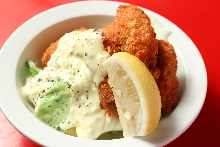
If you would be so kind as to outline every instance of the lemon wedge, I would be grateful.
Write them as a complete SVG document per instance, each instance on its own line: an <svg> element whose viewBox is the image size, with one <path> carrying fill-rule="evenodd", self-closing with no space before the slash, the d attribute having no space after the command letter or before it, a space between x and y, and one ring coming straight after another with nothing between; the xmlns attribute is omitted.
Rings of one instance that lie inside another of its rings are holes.
<svg viewBox="0 0 220 147"><path fill-rule="evenodd" d="M145 136L149 134L155 130L158 125L160 119L161 113L161 99L159 90L155 81L152 75L148 69L143 62L136 57L128 53L124 52L120 52L114 54L110 57L104 62L104 66L106 69L109 77L108 82L112 89L114 96L121 125L123 129L123 137Z"/></svg>

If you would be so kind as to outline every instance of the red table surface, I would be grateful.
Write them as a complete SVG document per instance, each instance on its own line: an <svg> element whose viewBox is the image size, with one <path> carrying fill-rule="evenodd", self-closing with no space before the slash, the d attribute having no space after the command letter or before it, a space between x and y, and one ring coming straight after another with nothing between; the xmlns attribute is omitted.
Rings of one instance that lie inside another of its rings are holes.
<svg viewBox="0 0 220 147"><path fill-rule="evenodd" d="M181 146L219 146L220 128L219 124L220 118L220 90L219 86L220 78L220 71L219 69L220 65L218 59L220 53L219 49L220 29L219 30L220 22L220 0L186 0L182 1L170 0L120 0L118 1L134 4L148 9L160 14L170 20L182 29L192 40L198 48L203 58L206 65L208 76L208 89L205 103L198 117L188 130L168 145L168 147ZM14 31L23 23L30 18L39 13L50 8L63 4L76 1L74 0L0 0L0 48L10 35ZM7 147L15 146L24 147L33 146L37 147L39 146L18 132L7 120L0 109L0 146Z"/></svg>

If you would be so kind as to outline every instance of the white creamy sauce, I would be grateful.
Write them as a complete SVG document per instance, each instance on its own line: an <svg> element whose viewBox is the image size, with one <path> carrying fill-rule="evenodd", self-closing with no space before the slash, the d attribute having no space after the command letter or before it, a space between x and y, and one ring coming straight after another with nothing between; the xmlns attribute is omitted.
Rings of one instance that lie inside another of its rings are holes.
<svg viewBox="0 0 220 147"><path fill-rule="evenodd" d="M97 87L103 79L107 74L106 70L103 67L103 62L110 56L108 52L104 50L102 38L102 30L91 29L83 32L75 31L65 34L60 40L58 46L56 50L52 55L46 67L42 70L35 76L28 77L25 85L22 89L22 93L30 102L34 104L36 112L38 110L38 106L41 104L43 93L46 93L49 88L59 81L68 82L69 87L72 91L72 101L68 116L60 123L59 127L64 131L76 126L76 133L78 137L86 138L95 139L105 132L112 131L118 131L122 130L120 123L118 118L114 117L108 117L106 110L102 108L100 103L98 90Z"/></svg>
<svg viewBox="0 0 220 147"><path fill-rule="evenodd" d="M152 27L153 27L155 32L157 35L156 34L156 39L163 40L167 40L168 35L170 34L170 30L165 26L160 23L156 17L157 16L149 15L151 22Z"/></svg>

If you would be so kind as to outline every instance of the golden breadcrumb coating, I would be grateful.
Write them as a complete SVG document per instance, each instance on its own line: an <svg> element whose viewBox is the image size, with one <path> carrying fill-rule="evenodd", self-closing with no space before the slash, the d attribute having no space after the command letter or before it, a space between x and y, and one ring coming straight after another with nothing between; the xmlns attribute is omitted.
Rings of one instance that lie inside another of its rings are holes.
<svg viewBox="0 0 220 147"><path fill-rule="evenodd" d="M156 34L152 26L149 18L144 12L144 11L133 5L122 5L118 7L115 19L113 23L101 29L103 30L103 42L105 50L111 55L117 52L127 52L139 58L148 68L157 82L160 91L162 104L162 111L169 112L173 110L176 105L176 99L178 88L178 80L176 76L177 67L177 63L176 56L173 46L166 41L156 39ZM109 116L115 115L118 116L117 109L115 102L113 93L109 84L108 83L108 77L105 77L98 87L99 92L100 96L100 101L103 108L105 108ZM58 41L50 44L43 55L42 62L43 66L46 66L46 64L49 60L52 53L57 49ZM80 28L79 31L84 31L86 28Z"/></svg>
<svg viewBox="0 0 220 147"><path fill-rule="evenodd" d="M42 59L41 57L41 62L44 67L48 66L47 65L48 60L49 61L52 54L53 54L57 47L59 42L59 40L58 40L55 42L50 43L50 45L43 54Z"/></svg>
<svg viewBox="0 0 220 147"><path fill-rule="evenodd" d="M162 111L169 112L173 110L176 104L176 98L178 90L179 83L177 78L176 75L177 69L177 65L176 54L172 45L166 41L162 40L159 40L158 45L159 45L158 52L158 62L157 64L161 71L160 77L156 80L158 87L160 90L162 105Z"/></svg>
<svg viewBox="0 0 220 147"><path fill-rule="evenodd" d="M152 26L151 25L150 18L145 14L143 10L140 9L133 5L122 5L118 7L118 8L115 19L114 18L114 23L103 28L102 29L104 33L103 34L103 41L105 48L110 54L111 56L113 53L120 52L127 52L137 57L146 64L146 65L155 77L156 78L158 78L155 72L157 72L156 69L157 57L156 55L158 51L158 47L156 37L156 35Z"/></svg>
<svg viewBox="0 0 220 147"><path fill-rule="evenodd" d="M102 28L103 32L103 42L105 49L111 54L119 52L127 52L137 57L144 62L151 72L154 77L158 79L160 72L156 65L157 61L158 43L156 39L156 35L152 26L151 25L150 18L140 9L133 5L122 5L118 7L114 21L112 24ZM113 114L117 115L117 111L108 106L110 105L116 108L115 103L113 99L114 97L112 91L107 96L103 93L107 90L103 90L103 84L106 89L111 90L110 86L106 79L105 82L102 82L99 87L100 99L102 106L107 110L109 117ZM109 97L110 99L112 101L109 101Z"/></svg>
<svg viewBox="0 0 220 147"><path fill-rule="evenodd" d="M109 116L115 115L118 116L117 108L116 106L114 97L113 92L110 86L109 87L108 78L109 77L105 77L103 81L102 81L98 87L99 91L100 99L100 101L102 105L102 107L106 109L108 113L108 117Z"/></svg>

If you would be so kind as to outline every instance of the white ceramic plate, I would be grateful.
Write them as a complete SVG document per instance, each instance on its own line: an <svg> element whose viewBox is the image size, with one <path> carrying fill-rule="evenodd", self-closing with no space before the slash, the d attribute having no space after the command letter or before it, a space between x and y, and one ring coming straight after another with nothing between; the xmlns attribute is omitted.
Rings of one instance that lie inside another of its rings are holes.
<svg viewBox="0 0 220 147"><path fill-rule="evenodd" d="M162 24L170 29L171 33L168 38L168 41L174 46L178 59L178 71L177 75L180 82L180 86L178 94L178 105L172 113L165 119L160 122L158 127L155 132L145 137L126 138L111 140L88 140L69 136L59 132L49 127L37 119L33 114L33 107L22 98L19 90L24 83L25 75L23 69L24 63L28 58L39 62L40 57L45 48L52 42L62 36L63 34L81 26L88 27L101 27L111 23L113 20L118 5L123 4L118 2L98 1L85 1L83 2L76 2L56 7L39 14L25 23L12 34L3 46L0 55L0 105L2 110L10 122L23 134L32 140L44 146L84 146L88 145L97 147L105 145L105 147L116 146L122 146L131 147L136 146L140 147L145 146L162 146L169 143L183 133L192 123L198 115L203 105L205 99L207 86L207 77L204 63L198 50L188 36L175 25L171 22L163 17L149 10L142 8L147 14L156 16L157 18Z"/></svg>

